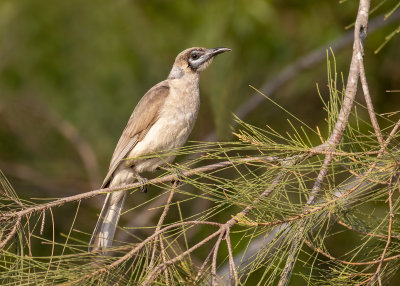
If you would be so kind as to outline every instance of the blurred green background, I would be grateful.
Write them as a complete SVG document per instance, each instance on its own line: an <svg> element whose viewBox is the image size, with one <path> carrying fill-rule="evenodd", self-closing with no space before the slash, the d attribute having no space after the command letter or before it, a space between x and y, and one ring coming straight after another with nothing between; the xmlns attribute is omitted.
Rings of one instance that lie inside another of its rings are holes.
<svg viewBox="0 0 400 286"><path fill-rule="evenodd" d="M115 145L134 107L143 94L156 83L166 78L176 55L182 50L192 46L217 47L224 46L232 49L231 53L218 57L210 68L201 75L201 110L190 140L203 141L210 132L216 132L220 141L232 140L233 112L248 100L255 93L248 85L258 88L296 60L309 52L337 39L346 32L345 27L354 22L359 1L350 0L341 4L337 1L271 1L255 0L213 1L209 0L185 1L124 1L94 1L6 0L0 3L0 166L20 196L27 197L54 198L88 191L99 186L106 171ZM400 68L399 37L396 37L377 54L373 52L398 25L398 20L370 34L367 39L365 61L372 96L377 113L396 111L400 103L399 93L387 93L386 90L399 89ZM323 131L325 114L316 87L317 82L324 97L328 98L326 60L322 60L318 65L300 73L271 96L276 101L312 127L319 125ZM283 132L289 128L284 114L265 100L243 120L262 128L267 124ZM101 200L93 200L80 214L85 220L79 224L90 234L101 205ZM346 80L351 54L351 45L347 45L345 49L336 55L338 72L343 72ZM62 216L69 210L67 205L59 213L56 228L59 232L66 232L65 225L70 217ZM370 18L383 14L394 7L396 1L386 1Z"/></svg>

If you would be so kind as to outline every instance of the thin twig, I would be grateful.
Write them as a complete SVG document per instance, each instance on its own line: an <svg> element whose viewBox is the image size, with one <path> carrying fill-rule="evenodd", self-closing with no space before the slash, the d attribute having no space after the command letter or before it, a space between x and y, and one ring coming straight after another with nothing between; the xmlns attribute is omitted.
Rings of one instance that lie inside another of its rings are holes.
<svg viewBox="0 0 400 286"><path fill-rule="evenodd" d="M238 275L235 264L232 252L232 249L230 237L230 232L228 228L226 232L225 239L227 244L228 254L229 266L230 270L231 282L232 280L232 275L233 277L235 286L238 285L239 281Z"/></svg>
<svg viewBox="0 0 400 286"><path fill-rule="evenodd" d="M213 253L211 269L212 285L212 286L216 286L217 284L216 270L217 268L217 258L219 247L224 235L224 232L221 231L219 236L215 244L214 250Z"/></svg>
<svg viewBox="0 0 400 286"><path fill-rule="evenodd" d="M0 242L0 249L2 249L9 241L15 234L18 229L18 228L20 225L21 220L21 216L19 216L14 224L13 228L11 230L7 236L4 240Z"/></svg>
<svg viewBox="0 0 400 286"><path fill-rule="evenodd" d="M165 251L165 249L163 239L161 234L160 236L160 249L163 262L165 264L167 263L167 259ZM164 272L165 276L166 285L169 285L169 271L167 267L166 268Z"/></svg>
<svg viewBox="0 0 400 286"><path fill-rule="evenodd" d="M306 216L302 213L301 215L289 218L289 219L282 221L269 222L264 224L265 227L277 225L269 234L267 244L273 242L278 233L284 231L288 232L293 226L292 221L295 221ZM346 186L346 192L342 192L338 199L345 201L349 196L358 191L363 191L366 189L361 187L365 182L370 180L369 177L370 172L376 167L373 164L368 171L358 178L358 183ZM235 261L247 260L243 258L246 257L249 261L253 255L259 250L261 246L258 246L262 243L264 245L263 239L258 239L251 243L250 247L251 251L247 251L238 255L238 257L235 257ZM371 261L361 262L352 262L341 260L321 251L320 253L333 260L351 265L373 265L379 263L380 259ZM393 128L384 143L384 148L378 151L378 158L382 156L384 150L388 146L400 127L400 119ZM400 259L400 254L385 258L384 262ZM323 208L319 209L315 208L307 211L320 211L328 206L319 205ZM223 270L219 276L226 274L228 270ZM242 270L244 266L240 264L239 266ZM250 222L244 221L245 225ZM353 228L354 231L361 232ZM381 237L387 239L387 236ZM225 265L223 269L228 268ZM336 202L336 200L328 204ZM396 236L396 238L400 238Z"/></svg>
<svg viewBox="0 0 400 286"><path fill-rule="evenodd" d="M131 189L140 187L142 185L139 181L135 183L122 186L118 186L114 187L95 190L67 197L62 198L51 202L38 205L31 207L26 208L19 211L4 213L0 214L0 219L7 219L13 217L23 216L52 208L61 206L67 203L74 202L90 198L107 193L112 192ZM212 164L181 172L183 176L187 177L206 172L220 169L236 164L240 164L258 160L271 161L279 160L280 158L263 156L257 157L252 157L236 160L225 161ZM170 181L176 179L176 175L172 174L150 180L149 179L149 184L158 184Z"/></svg>
<svg viewBox="0 0 400 286"><path fill-rule="evenodd" d="M330 254L318 248L312 244L309 240L305 239L304 240L304 241L310 248L319 253L323 255L333 261L339 262L343 264L357 266L364 266L377 264L381 262L381 259L374 260L370 261L360 262L354 262L343 260L333 256ZM400 259L400 254L394 256L388 257L383 260L383 262Z"/></svg>
<svg viewBox="0 0 400 286"><path fill-rule="evenodd" d="M400 120L397 121L397 122L390 133L388 137L384 143L384 148L386 148L398 130L400 126Z"/></svg>
<svg viewBox="0 0 400 286"><path fill-rule="evenodd" d="M351 226L340 220L338 220L337 223L352 231L357 232L361 234L373 237L381 238L386 239L389 237L386 235L370 233L365 231L362 231ZM393 238L397 239L400 239L400 236L393 236L392 234L392 240Z"/></svg>
<svg viewBox="0 0 400 286"><path fill-rule="evenodd" d="M362 45L360 35L361 31L366 34L370 4L370 0L360 0L359 7L355 24L353 51L348 78L343 103L333 130L328 142L332 149L333 152L341 140L345 129L348 123L348 119L352 109L357 89L359 74L359 59L361 59L363 55ZM287 260L278 284L278 286L288 285L302 241L301 237L305 227L304 224L299 226L299 228L293 237L292 248L289 252ZM307 202L306 208L314 203L319 192L322 186L323 181L328 172L328 168L334 156L328 153L325 158L315 182ZM365 39L364 34L362 39Z"/></svg>
<svg viewBox="0 0 400 286"><path fill-rule="evenodd" d="M94 277L106 272L108 272L113 269L125 262L131 258L141 250L146 244L150 242L156 238L161 234L169 230L185 225L209 225L219 227L219 229L224 225L219 223L214 222L204 221L187 221L185 222L179 222L165 227L154 233L138 244L132 249L124 255L117 260L110 264L103 267L84 276L77 280L65 284L68 285L72 284L74 285L81 281L82 281L91 277ZM193 246L197 248L199 247L207 241L201 242ZM118 247L113 250L122 250L126 249L126 245L122 247ZM155 267L157 268L152 271L158 271L159 267ZM214 233L210 239L211 239L215 236ZM219 234L219 231L215 233Z"/></svg>
<svg viewBox="0 0 400 286"><path fill-rule="evenodd" d="M364 65L363 61L363 57L359 58L359 68L361 84L363 91L368 111L372 125L375 131L376 136L381 147L382 145L383 147L384 142L382 134L375 114L374 109L369 91L368 83L366 78Z"/></svg>
<svg viewBox="0 0 400 286"><path fill-rule="evenodd" d="M388 190L388 195L389 211L389 215L388 234L386 244L382 253L380 261L374 275L373 276L367 285L369 286L374 284L374 283L377 279L380 286L381 285L381 281L380 272L387 252L390 244L391 242L391 237L392 229L394 214L392 201L393 187L392 185L393 177L392 175L390 182Z"/></svg>
<svg viewBox="0 0 400 286"><path fill-rule="evenodd" d="M42 213L42 222L41 226L39 234L40 233L41 236L43 234L45 223L45 217L46 213L45 209Z"/></svg>
<svg viewBox="0 0 400 286"><path fill-rule="evenodd" d="M161 228L163 224L165 218L169 210L170 204L174 195L176 186L176 183L174 182L172 187L170 193L163 211L157 224L157 226L155 230L155 232L158 232ZM154 247L153 247L151 259L149 265L149 269L152 269L154 265L154 261L155 255L157 248L157 239L159 238L156 238L154 242ZM161 243L161 238L160 241Z"/></svg>
<svg viewBox="0 0 400 286"><path fill-rule="evenodd" d="M205 270L207 264L212 256L214 251L215 245L214 245L208 255L204 261L197 274L195 280L195 282L199 282L198 281L201 277L203 273Z"/></svg>
<svg viewBox="0 0 400 286"><path fill-rule="evenodd" d="M155 279L159 272L169 265L173 264L182 259L187 255L191 253L195 250L203 245L218 235L222 232L224 232L224 228L222 226L219 230L208 236L204 239L184 252L172 259L168 261L164 264L162 264L157 267L151 272L149 273L147 278L143 285L148 285Z"/></svg>
<svg viewBox="0 0 400 286"><path fill-rule="evenodd" d="M157 276L165 267L178 261L219 234L224 234L231 228L239 222L239 217L243 217L248 215L248 213L252 211L260 201L270 195L275 188L280 182L282 178L288 171L284 169L278 174L274 180L264 192L254 201L252 206L248 206L231 218L225 224L221 225L219 230L213 233L186 251L172 259L160 265L153 270L149 273L147 278L143 285L147 285L156 279ZM303 159L307 157L307 155L303 155L290 159L283 164L288 167L298 163ZM217 252L218 250L220 239L218 239L213 252L213 264L215 269L216 250ZM179 223L176 223L175 226L179 226ZM135 251L134 249L131 253ZM113 263L118 263L118 261ZM170 227L174 225L168 226Z"/></svg>

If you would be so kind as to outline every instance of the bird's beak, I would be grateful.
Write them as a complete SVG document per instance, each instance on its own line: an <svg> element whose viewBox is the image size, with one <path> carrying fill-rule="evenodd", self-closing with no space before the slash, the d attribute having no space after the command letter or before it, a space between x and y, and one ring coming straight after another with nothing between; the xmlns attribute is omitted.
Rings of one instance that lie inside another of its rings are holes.
<svg viewBox="0 0 400 286"><path fill-rule="evenodd" d="M217 55L222 53L231 51L231 49L227 48L219 47L217 48L209 49L199 58L195 64L195 67L192 63L192 67L194 66L198 72L199 72L207 68L209 64L213 61L213 58Z"/></svg>
<svg viewBox="0 0 400 286"><path fill-rule="evenodd" d="M216 48L208 49L205 55L208 55L209 59L210 58L222 53L231 51L231 49L223 47L218 47Z"/></svg>

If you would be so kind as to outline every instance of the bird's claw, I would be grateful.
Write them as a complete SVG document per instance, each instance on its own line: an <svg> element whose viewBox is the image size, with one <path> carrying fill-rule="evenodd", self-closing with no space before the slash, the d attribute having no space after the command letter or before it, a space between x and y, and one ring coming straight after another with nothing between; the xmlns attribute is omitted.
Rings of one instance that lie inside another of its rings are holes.
<svg viewBox="0 0 400 286"><path fill-rule="evenodd" d="M176 186L181 186L183 183L182 182L185 177L184 177L183 173L179 170L174 170L173 175L175 177L171 180L171 184L175 185Z"/></svg>
<svg viewBox="0 0 400 286"><path fill-rule="evenodd" d="M146 193L147 193L147 186L149 182L149 180L145 178L141 177L138 176L137 178L141 185L140 188L139 186L141 192Z"/></svg>

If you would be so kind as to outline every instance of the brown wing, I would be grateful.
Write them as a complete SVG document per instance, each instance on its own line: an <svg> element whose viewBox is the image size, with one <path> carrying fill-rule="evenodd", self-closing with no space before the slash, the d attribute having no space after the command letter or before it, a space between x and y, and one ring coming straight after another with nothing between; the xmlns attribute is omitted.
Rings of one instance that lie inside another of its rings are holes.
<svg viewBox="0 0 400 286"><path fill-rule="evenodd" d="M106 187L119 164L139 141L143 138L156 121L158 119L159 113L164 102L169 93L169 86L167 81L163 81L152 88L144 95L135 108L118 142L112 157L108 172L102 184L102 188Z"/></svg>

